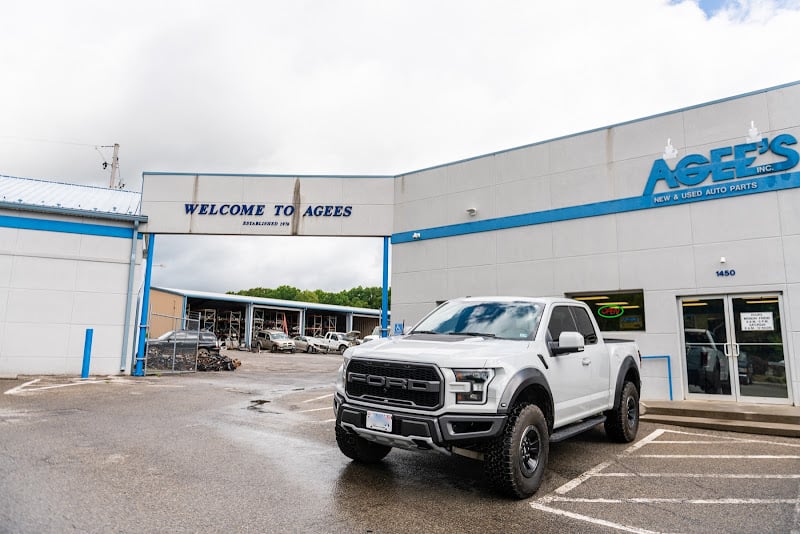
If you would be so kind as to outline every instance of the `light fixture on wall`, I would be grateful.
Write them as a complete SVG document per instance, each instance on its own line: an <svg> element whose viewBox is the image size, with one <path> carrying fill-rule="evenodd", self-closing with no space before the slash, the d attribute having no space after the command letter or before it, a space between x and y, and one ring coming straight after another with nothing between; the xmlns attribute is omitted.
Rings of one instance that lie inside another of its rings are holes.
<svg viewBox="0 0 800 534"><path fill-rule="evenodd" d="M727 261L725 256L721 256L719 261L723 264Z"/></svg>
<svg viewBox="0 0 800 534"><path fill-rule="evenodd" d="M664 152L661 159L667 160L676 158L678 153L677 149L673 146L671 142L671 138L667 138L667 143L664 149Z"/></svg>
<svg viewBox="0 0 800 534"><path fill-rule="evenodd" d="M759 142L761 139L761 135L757 127L755 126L754 121L751 121L750 127L748 130L748 134L745 141L752 143Z"/></svg>
<svg viewBox="0 0 800 534"><path fill-rule="evenodd" d="M477 213L477 209L473 207L471 207L466 209L466 212L470 217L474 217Z"/></svg>
<svg viewBox="0 0 800 534"><path fill-rule="evenodd" d="M421 238L421 234L418 232L414 232L412 235L412 239L417 240Z"/></svg>

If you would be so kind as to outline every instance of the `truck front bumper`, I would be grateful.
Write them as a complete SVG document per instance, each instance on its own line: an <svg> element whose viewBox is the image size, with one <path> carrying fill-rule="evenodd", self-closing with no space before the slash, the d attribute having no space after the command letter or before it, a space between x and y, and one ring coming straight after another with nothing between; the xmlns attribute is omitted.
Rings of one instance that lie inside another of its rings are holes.
<svg viewBox="0 0 800 534"><path fill-rule="evenodd" d="M506 420L506 415L482 415L446 414L435 416L398 412L386 407L371 408L347 401L338 392L334 396L334 404L337 425L370 441L388 446L412 450L434 450L449 455L452 447L460 447L472 442L493 438L501 433ZM368 411L391 415L392 423L391 432L367 428L366 421Z"/></svg>

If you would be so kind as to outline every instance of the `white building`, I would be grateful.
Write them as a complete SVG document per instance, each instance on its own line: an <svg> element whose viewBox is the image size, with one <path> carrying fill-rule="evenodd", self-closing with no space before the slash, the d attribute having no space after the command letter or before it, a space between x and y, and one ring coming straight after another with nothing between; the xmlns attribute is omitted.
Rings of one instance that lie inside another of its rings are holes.
<svg viewBox="0 0 800 534"><path fill-rule="evenodd" d="M128 278L122 273L94 276L105 289L87 287L86 273L98 260L102 266L128 264L135 221L146 222L139 232L175 234L384 236L384 280L388 277L388 241L392 242L392 330L414 323L441 301L464 295L566 295L587 301L607 335L636 339L643 350L644 398L713 399L749 402L796 404L800 398L800 189L800 81L719 101L398 176L277 176L145 173L141 215L119 220L106 213L103 225L126 227L127 237L116 242L104 235L60 234L54 229L30 229L0 218L0 327L0 372L76 372L74 360L88 319L79 299L112 298L117 309ZM27 345L53 324L40 310L49 290L65 301L52 318L65 326L59 350L40 351ZM18 206L14 219L84 217L88 214L41 213L33 203L2 199L0 216ZM65 261L75 273L54 281L46 278ZM122 318L106 332L122 348ZM90 252L100 238L120 254ZM27 245L28 234L39 240L40 246ZM15 334L19 325L29 329L23 337Z"/></svg>

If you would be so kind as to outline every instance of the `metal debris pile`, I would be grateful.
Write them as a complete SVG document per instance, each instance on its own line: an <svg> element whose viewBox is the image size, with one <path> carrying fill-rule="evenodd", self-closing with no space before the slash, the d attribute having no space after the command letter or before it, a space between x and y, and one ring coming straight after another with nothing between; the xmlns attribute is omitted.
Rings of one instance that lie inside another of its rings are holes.
<svg viewBox="0 0 800 534"><path fill-rule="evenodd" d="M197 363L197 371L219 371L223 370L232 371L241 366L241 360L227 356L220 353L208 353L210 354L198 356Z"/></svg>

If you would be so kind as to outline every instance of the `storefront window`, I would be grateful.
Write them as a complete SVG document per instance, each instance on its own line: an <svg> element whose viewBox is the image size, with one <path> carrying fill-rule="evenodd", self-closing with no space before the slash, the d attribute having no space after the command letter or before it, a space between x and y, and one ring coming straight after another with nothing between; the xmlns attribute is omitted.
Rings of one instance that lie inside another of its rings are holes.
<svg viewBox="0 0 800 534"><path fill-rule="evenodd" d="M567 297L585 302L591 309L601 331L645 331L645 315L643 290L628 291L577 293L566 294Z"/></svg>

